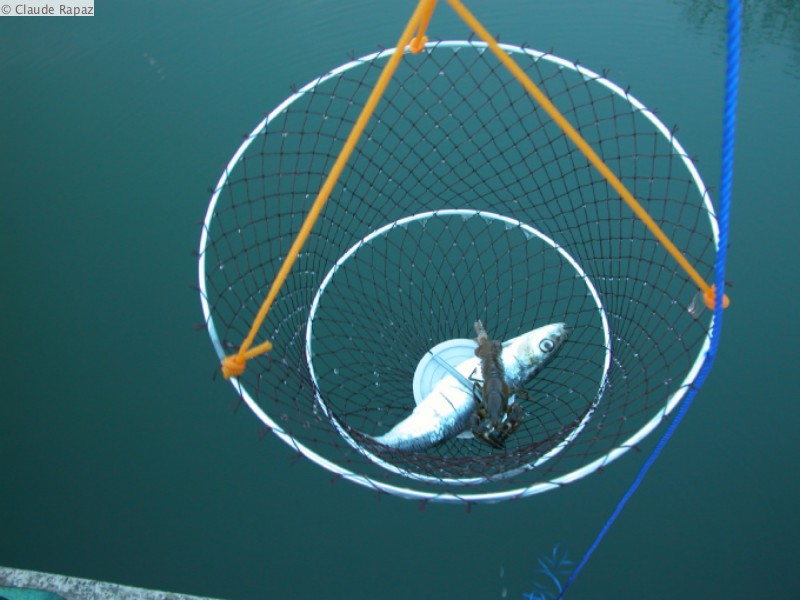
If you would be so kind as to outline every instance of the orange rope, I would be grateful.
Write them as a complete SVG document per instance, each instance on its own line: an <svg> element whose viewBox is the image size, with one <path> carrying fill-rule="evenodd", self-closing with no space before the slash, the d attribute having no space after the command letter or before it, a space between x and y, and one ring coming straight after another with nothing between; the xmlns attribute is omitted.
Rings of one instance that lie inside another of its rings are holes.
<svg viewBox="0 0 800 600"><path fill-rule="evenodd" d="M426 2L426 6L421 17L418 30L416 35L409 45L409 50L414 54L418 54L423 50L424 46L428 39L425 33L436 5L437 0L422 0Z"/></svg>
<svg viewBox="0 0 800 600"><path fill-rule="evenodd" d="M622 198L703 292L703 298L706 305L713 309L714 305L714 286L709 286L646 211L571 124L563 116L547 97L507 53L503 51L493 37L459 0L447 0L453 9L472 30L487 43L491 50L572 141ZM723 298L723 306L727 307L730 302L726 294Z"/></svg>
<svg viewBox="0 0 800 600"><path fill-rule="evenodd" d="M222 372L226 379L239 376L244 372L247 360L272 349L272 343L267 341L253 348L250 348L279 291L286 279L300 251L332 191L352 152L402 58L404 52L414 35L414 29L420 24L424 15L429 19L436 0L420 0L399 40L394 52L384 68L375 86L351 131L307 215L250 329L237 354L226 356L222 362Z"/></svg>
<svg viewBox="0 0 800 600"><path fill-rule="evenodd" d="M267 341L250 348L265 318L340 176L349 158L399 64L407 46L412 53L421 53L427 40L425 33L438 0L420 0L405 28L391 57L388 61L308 213L250 329L237 354L226 356L221 363L225 379L243 374L248 359L272 350L272 343ZM497 42L467 8L458 0L447 0L453 9L472 30L487 43L490 49L579 149L649 229L703 292L703 301L712 309L714 305L714 287L707 284L641 205L578 132L563 116L547 97L507 53L501 49ZM723 308L730 304L726 294L723 298Z"/></svg>

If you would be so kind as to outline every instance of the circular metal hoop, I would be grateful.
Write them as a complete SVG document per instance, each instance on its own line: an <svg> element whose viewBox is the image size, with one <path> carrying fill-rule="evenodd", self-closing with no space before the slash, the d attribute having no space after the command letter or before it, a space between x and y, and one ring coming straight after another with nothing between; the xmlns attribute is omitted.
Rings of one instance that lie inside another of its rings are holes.
<svg viewBox="0 0 800 600"><path fill-rule="evenodd" d="M286 444L332 473L364 486L407 498L451 502L492 502L532 495L574 482L608 464L638 444L673 411L696 376L709 342L711 317L694 318L685 311L695 289L643 227L501 67L493 63L482 42L430 42L421 55L407 55L276 303L261 334L275 345L270 356L252 360L245 375L230 382L254 414ZM309 83L278 106L252 132L233 155L213 192L201 233L199 273L202 306L214 348L221 359L241 342L304 216L380 69L392 52L391 48L354 60ZM474 440L456 439L419 456L386 454L368 441L413 406L412 379L421 355L440 342L465 336L476 318L484 319L494 338L505 339L547 322L564 321L576 330L559 357L534 384L535 401L508 452L495 454ZM717 248L717 225L708 193L693 163L667 127L639 101L608 79L579 65L527 48L502 45L553 101L700 270L710 271Z"/></svg>

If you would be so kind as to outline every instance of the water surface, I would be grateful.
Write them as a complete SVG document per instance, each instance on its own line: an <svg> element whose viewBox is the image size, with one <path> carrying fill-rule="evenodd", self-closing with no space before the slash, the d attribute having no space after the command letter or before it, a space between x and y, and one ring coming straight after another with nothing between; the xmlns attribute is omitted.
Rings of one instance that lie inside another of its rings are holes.
<svg viewBox="0 0 800 600"><path fill-rule="evenodd" d="M260 440L258 420L237 405L233 391L214 374L215 358L206 334L192 330L202 317L193 285L199 228L211 187L245 133L298 86L357 55L395 44L413 2L287 2L202 2L100 3L93 19L0 19L0 175L6 185L0 205L0 250L6 258L0 297L0 472L0 564L225 598L475 598L514 597L530 589L537 556L560 541L577 557L586 548L641 464L644 453L632 453L598 476L530 500L466 511L375 496L300 460L272 436ZM795 2L750 2L745 34L729 275L734 283L717 365L686 421L572 590L571 598L791 598L800 583L794 573L794 540L798 534L795 432L798 422L794 373L800 329L794 303L800 284L791 260L797 257L794 141L800 133L796 110L800 96L798 12ZM501 40L552 51L610 76L673 125L710 186L718 182L724 48L724 16L715 2L649 1L481 2L468 5ZM428 33L435 38L462 38L469 34L442 2Z"/></svg>

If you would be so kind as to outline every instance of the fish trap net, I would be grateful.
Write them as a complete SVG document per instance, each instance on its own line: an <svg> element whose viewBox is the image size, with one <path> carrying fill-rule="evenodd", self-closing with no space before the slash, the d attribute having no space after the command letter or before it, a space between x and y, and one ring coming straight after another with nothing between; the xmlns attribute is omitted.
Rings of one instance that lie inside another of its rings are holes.
<svg viewBox="0 0 800 600"><path fill-rule="evenodd" d="M268 313L259 334L273 343L269 353L250 359L246 370L230 382L259 419L286 443L327 470L364 486L410 498L456 502L495 501L534 494L565 485L598 470L638 444L671 413L695 378L709 339L712 314L689 311L698 287L580 151L482 42L430 42L420 54L405 54ZM393 49L356 59L307 84L279 105L253 130L232 158L213 193L202 231L199 262L201 298L211 339L220 359L239 348L314 200ZM708 194L694 165L668 128L635 98L603 76L571 62L527 48L502 45L701 273L711 274L716 251L716 222ZM557 355L526 387L522 420L500 450L466 432L418 452L389 448L374 440L409 415L415 404L415 374L422 360L440 343L473 338L475 320L482 320L491 338L504 341L548 323L566 322L571 334Z"/></svg>

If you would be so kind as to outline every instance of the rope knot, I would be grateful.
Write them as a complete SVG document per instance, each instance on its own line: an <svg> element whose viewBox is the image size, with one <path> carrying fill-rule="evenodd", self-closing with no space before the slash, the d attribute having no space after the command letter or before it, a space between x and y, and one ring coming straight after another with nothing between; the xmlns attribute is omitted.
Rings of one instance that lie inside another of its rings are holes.
<svg viewBox="0 0 800 600"><path fill-rule="evenodd" d="M412 39L409 45L409 50L414 54L419 54L424 48L426 43L429 41L427 36L420 36Z"/></svg>
<svg viewBox="0 0 800 600"><path fill-rule="evenodd" d="M232 377L238 377L245 371L247 359L243 355L237 354L224 357L221 368L224 376L226 380Z"/></svg>
<svg viewBox="0 0 800 600"><path fill-rule="evenodd" d="M705 304L708 309L713 310L715 309L715 304L716 292L715 285L712 285L708 290L703 293L703 299ZM730 300L727 294L724 294L722 300L722 309L728 308L730 304Z"/></svg>

